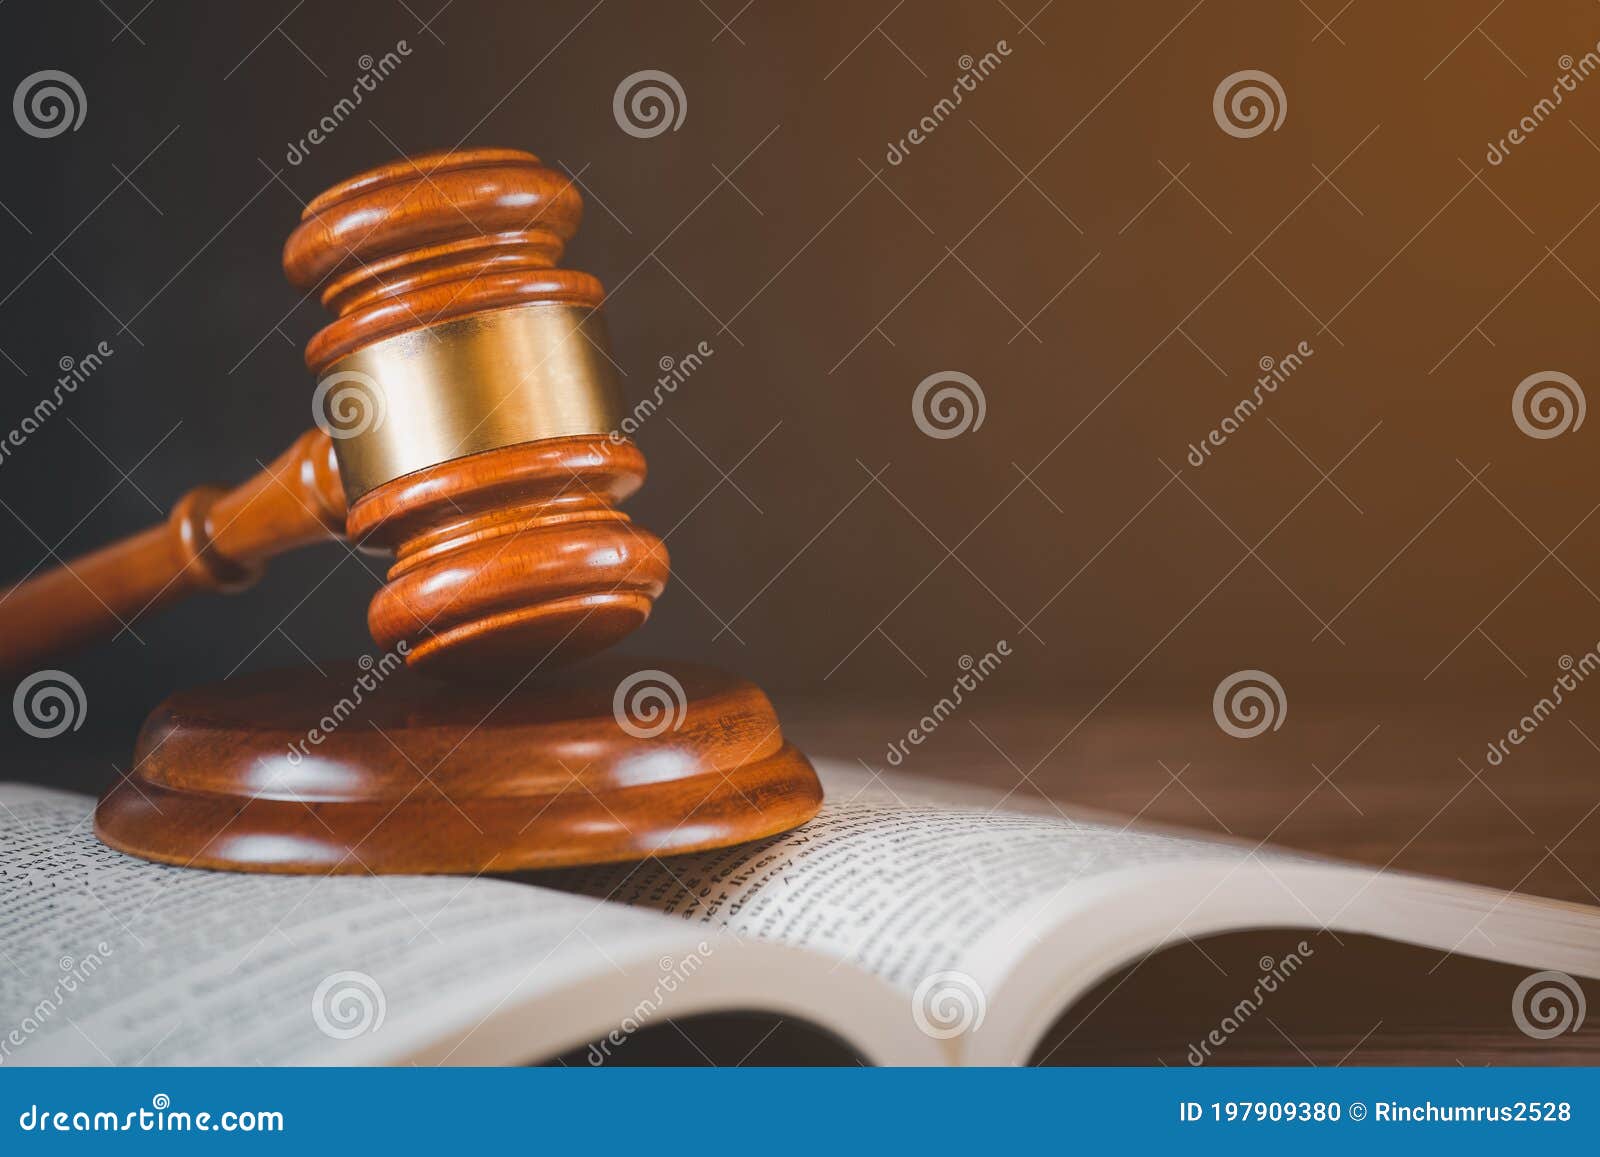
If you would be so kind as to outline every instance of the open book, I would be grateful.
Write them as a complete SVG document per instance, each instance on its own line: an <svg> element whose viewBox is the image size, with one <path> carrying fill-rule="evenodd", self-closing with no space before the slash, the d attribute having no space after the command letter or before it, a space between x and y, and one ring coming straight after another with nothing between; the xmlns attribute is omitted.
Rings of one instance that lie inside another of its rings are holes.
<svg viewBox="0 0 1600 1157"><path fill-rule="evenodd" d="M870 1062L894 1064L1024 1064L1054 1019L1099 980L1167 943L1236 930L1285 927L1363 933L1527 967L1600 978L1600 910L1062 814L1049 805L995 807L995 796L820 765L828 799L819 817L796 832L727 850L514 880L437 877L272 877L154 866L107 849L93 839L91 799L29 786L0 786L0 1064L527 1063L585 1046L598 1064L644 1026L706 1011L756 1010L799 1019L837 1036ZM1265 969L1256 989L1290 983L1308 943Z"/></svg>

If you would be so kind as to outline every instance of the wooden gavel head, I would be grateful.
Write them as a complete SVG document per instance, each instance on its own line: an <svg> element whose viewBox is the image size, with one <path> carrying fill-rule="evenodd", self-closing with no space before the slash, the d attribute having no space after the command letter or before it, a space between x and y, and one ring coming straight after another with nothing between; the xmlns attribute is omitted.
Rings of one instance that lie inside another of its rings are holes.
<svg viewBox="0 0 1600 1157"><path fill-rule="evenodd" d="M318 379L313 416L330 437L348 509L347 533L356 544L393 549L394 563L369 609L369 628L379 646L401 652L414 669L455 678L515 674L603 649L642 624L670 570L665 546L616 509L645 479L644 457L621 433L620 393L601 315L602 287L594 276L556 267L581 218L581 199L572 182L518 149L472 149L407 158L350 178L313 199L284 248L283 266L291 284L316 292L335 318L307 345L306 361Z"/></svg>

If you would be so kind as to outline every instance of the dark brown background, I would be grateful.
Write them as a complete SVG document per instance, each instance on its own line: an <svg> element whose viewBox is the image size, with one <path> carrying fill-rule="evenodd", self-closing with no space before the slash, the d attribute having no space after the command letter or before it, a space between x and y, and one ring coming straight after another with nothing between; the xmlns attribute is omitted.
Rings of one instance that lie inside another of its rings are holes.
<svg viewBox="0 0 1600 1157"><path fill-rule="evenodd" d="M1600 686L1586 687L1502 767L1486 767L1483 750L1549 690L1560 661L1600 642L1597 418L1555 440L1527 438L1512 421L1511 393L1532 372L1560 369L1592 387L1600 301L1600 78L1586 81L1499 167L1484 155L1600 37L1593 3L1046 3L501 3L425 0L235 5L9 2L0 11L4 89L43 67L72 72L89 96L82 130L41 141L0 122L0 431L12 428L51 387L57 361L109 340L117 353L0 471L5 580L148 524L198 480L240 480L308 425L311 388L299 351L322 317L282 282L278 252L304 201L332 182L401 153L464 144L529 147L580 181L590 210L569 258L611 288L608 316L631 396L648 393L659 363L709 341L716 353L639 433L653 476L631 511L670 540L675 584L629 649L705 659L746 672L771 690L810 751L883 766L885 749L951 688L960 661L1008 640L1014 654L906 769L1058 794L1126 812L1600 904ZM62 660L89 695L85 729L46 743L21 738L5 715L11 775L98 788L127 753L138 718L174 686L371 649L362 615L382 565L331 547L283 561L251 592L138 621L135 637ZM1211 720L1212 689L1244 667L1273 672L1289 701L1283 729L1249 742L1225 736ZM1221 132L1211 111L1218 81L1241 68L1270 71L1288 97L1282 128L1245 141ZM642 68L671 72L688 97L682 128L646 141L622 133L611 113L617 84ZM912 390L945 369L973 375L988 400L982 429L940 442L912 423ZM1250 389L1260 360L1306 341L1315 355L1199 470L1184 456ZM413 54L302 165L284 153L399 39ZM902 165L884 158L963 71L1003 38L1013 53ZM1497 974L1470 1007L1503 1030L1506 978Z"/></svg>
<svg viewBox="0 0 1600 1157"><path fill-rule="evenodd" d="M1593 427L1538 441L1513 424L1510 394L1533 371L1593 372L1600 263L1600 83L1583 85L1498 168L1483 155L1600 36L1600 13L1578 1L1469 12L1458 4L1236 4L860 5L448 4L438 11L396 1L330 6L6 5L0 51L7 83L46 66L73 72L89 97L84 127L46 141L4 132L0 426L13 427L50 388L57 361L109 340L117 352L0 471L8 576L146 525L197 480L239 480L307 425L310 389L299 351L323 316L282 282L277 254L302 202L336 179L400 153L463 143L529 146L582 182L590 212L570 258L610 286L609 317L632 397L649 392L660 361L708 341L716 352L638 433L654 472L633 513L670 540L675 584L631 649L718 661L821 717L867 702L903 701L906 727L950 688L960 659L1009 640L1014 654L969 703L969 723L1031 701L1038 730L999 739L1023 769L1104 765L1108 744L1090 741L1106 712L1157 705L1191 737L1160 756L1222 777L1244 760L1332 766L1377 724L1370 774L1455 776L1549 689L1560 655L1580 656L1600 639ZM370 651L362 612L383 565L332 546L283 561L255 590L145 619L111 645L64 660L90 699L86 730L22 751L57 760L82 743L125 750L136 720L171 688L258 667ZM1326 741L1294 726L1245 744L1211 727L1211 690L1242 667L1274 673L1297 721L1360 705ZM1497 779L1505 792L1541 766L1592 803L1600 697L1582 690ZM941 369L972 374L988 398L983 427L949 441L926 438L911 420L915 385ZM1271 71L1288 97L1283 126L1246 141L1224 134L1211 113L1217 82L1242 67ZM680 129L641 141L618 128L611 99L622 78L647 67L672 72L688 97ZM1202 469L1185 456L1252 386L1261 356L1280 357L1306 340L1317 352ZM362 54L381 56L403 38L412 53L302 165L284 155L354 84ZM962 65L1004 39L1012 55L900 166L884 155L950 89ZM1475 705L1417 755L1383 746L1438 703ZM913 759L931 770L977 738L961 725ZM899 723L840 753L881 761Z"/></svg>
<svg viewBox="0 0 1600 1157"><path fill-rule="evenodd" d="M788 702L905 699L911 721L950 687L960 660L1009 639L1014 652L970 709L1034 700L1066 729L1104 709L1159 703L1199 724L1224 761L1242 745L1208 728L1211 691L1230 671L1261 667L1284 683L1293 720L1345 703L1367 706L1328 752L1279 731L1254 743L1251 758L1290 751L1329 766L1374 724L1402 725L1434 701L1482 703L1482 720L1437 745L1445 770L1471 763L1550 686L1560 655L1580 656L1600 638L1593 427L1538 441L1512 423L1511 391L1535 370L1592 373L1600 261L1600 83L1580 89L1499 168L1483 155L1600 35L1600 17L1588 3L1521 5L1482 16L1451 4L1334 6L1235 4L858 6L450 3L438 13L396 3L253 7L7 4L0 46L8 82L45 66L72 71L89 95L83 129L45 141L4 133L0 426L12 427L50 387L57 361L109 339L117 353L0 471L8 575L149 523L196 480L238 480L307 425L310 385L298 352L322 315L281 281L277 252L304 199L340 177L403 152L463 143L528 145L582 181L590 213L570 258L612 287L608 313L632 395L648 392L659 360L708 341L717 352L639 433L654 472L634 514L670 538L675 585L632 649L704 658L745 671ZM331 546L285 562L234 600L201 599L66 663L88 690L89 726L50 751L107 728L116 741L170 688L257 667L370 650L361 613L382 564ZM1246 141L1223 134L1211 114L1216 83L1241 67L1273 72L1288 95L1283 127ZM984 426L950 441L929 439L911 422L911 392L930 372L969 372L988 398ZM682 128L646 141L622 133L611 112L618 82L644 67L671 71L688 96ZM1184 456L1251 387L1258 361L1307 341L1316 354L1202 469ZM884 154L952 86L961 58L1005 39L1012 55L899 167ZM381 55L404 38L412 55L300 166L284 155L354 83L361 54ZM1596 766L1580 724L1600 715L1584 693L1520 755ZM1087 754L1059 734L1030 742L1020 761ZM850 754L879 758L899 726Z"/></svg>
<svg viewBox="0 0 1600 1157"><path fill-rule="evenodd" d="M631 392L644 396L659 360L709 340L717 353L639 434L654 472L634 514L671 538L676 587L634 645L738 666L777 690L937 689L959 658L1008 637L1018 653L993 684L996 694L1185 695L1245 666L1277 674L1292 699L1443 697L1488 690L1516 714L1562 653L1581 654L1600 637L1592 430L1534 441L1511 423L1510 392L1532 371L1592 372L1600 274L1600 84L1582 88L1498 169L1483 154L1600 35L1600 14L1577 0L1479 11L1459 4L1351 4L1326 28L1306 5L1272 3L1008 4L804 5L716 4L448 4L441 13L395 0L333 6L152 4L125 30L104 6L12 3L3 12L5 79L56 66L83 82L90 107L81 131L39 141L5 126L0 382L8 429L47 391L56 361L110 338L118 353L0 472L8 574L23 574L52 546L79 551L146 523L197 479L237 480L307 424L309 383L298 356L320 313L282 283L277 253L304 200L335 179L403 152L469 142L526 146L581 177L590 213L570 258L613 287L608 313ZM333 547L286 564L248 595L158 618L74 665L101 711L232 670L368 648L360 613L374 575ZM1215 84L1241 67L1273 72L1288 94L1284 126L1248 141L1225 136L1211 116ZM928 373L969 372L988 396L983 428L948 442L928 439L911 422L910 393ZM671 71L688 95L682 129L643 141L619 131L610 101L621 78L646 67ZM1202 470L1183 459L1249 388L1258 361L1304 341L1317 353ZM361 53L381 55L405 38L413 55L298 168L284 153L351 87ZM961 54L981 55L1005 38L1013 55L902 165L883 156L956 80Z"/></svg>

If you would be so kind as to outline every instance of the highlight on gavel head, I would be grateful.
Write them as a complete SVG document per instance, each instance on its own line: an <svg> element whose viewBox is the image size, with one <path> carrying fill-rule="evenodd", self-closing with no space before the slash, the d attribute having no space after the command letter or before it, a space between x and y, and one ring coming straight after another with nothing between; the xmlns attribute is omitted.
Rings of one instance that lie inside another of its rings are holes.
<svg viewBox="0 0 1600 1157"><path fill-rule="evenodd" d="M622 417L620 392L601 314L602 286L589 274L556 267L581 218L581 199L571 181L522 150L472 149L404 158L345 181L312 200L285 246L283 264L292 285L316 292L335 318L309 342L305 359L318 380L313 406L318 424L331 435L349 505L348 534L357 543L393 548L396 560L369 609L369 627L379 646L404 651L409 666L453 678L522 672L603 649L642 624L665 584L670 566L664 545L616 509L645 479L645 459L617 430Z"/></svg>

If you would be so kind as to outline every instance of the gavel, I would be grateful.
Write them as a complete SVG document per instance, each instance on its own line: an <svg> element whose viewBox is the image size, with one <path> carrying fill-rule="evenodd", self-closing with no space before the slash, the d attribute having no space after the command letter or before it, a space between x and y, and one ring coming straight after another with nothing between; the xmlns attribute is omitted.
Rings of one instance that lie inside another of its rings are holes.
<svg viewBox="0 0 1600 1157"><path fill-rule="evenodd" d="M232 491L201 485L179 500L165 523L0 592L0 669L26 672L52 653L89 642L196 591L235 591L250 585L273 555L342 534L358 546L392 549L395 559L367 612L373 640L423 674L465 679L570 660L606 648L644 622L670 569L664 544L616 508L643 483L646 462L620 433L621 395L600 309L604 289L593 275L557 267L580 222L583 202L574 185L526 151L484 148L426 154L380 166L335 186L309 203L283 249L283 270L296 288L319 296L334 318L307 345L316 425L262 472Z"/></svg>

